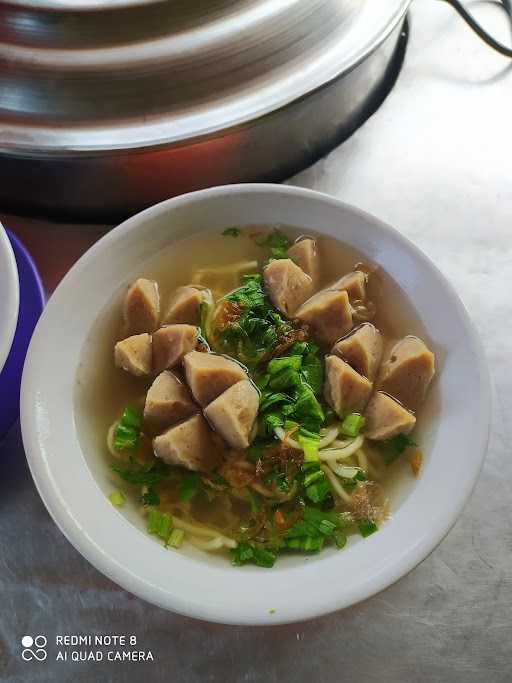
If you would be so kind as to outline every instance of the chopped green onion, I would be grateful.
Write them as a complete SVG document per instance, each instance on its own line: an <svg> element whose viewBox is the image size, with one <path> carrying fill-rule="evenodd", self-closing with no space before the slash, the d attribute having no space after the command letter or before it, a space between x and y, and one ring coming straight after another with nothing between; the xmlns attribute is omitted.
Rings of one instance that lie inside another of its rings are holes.
<svg viewBox="0 0 512 683"><path fill-rule="evenodd" d="M338 529L334 533L334 539L337 547L340 549L344 548L347 542L347 536L343 531Z"/></svg>
<svg viewBox="0 0 512 683"><path fill-rule="evenodd" d="M109 499L112 504L113 505L117 507L123 506L126 500L126 497L122 491L116 490L117 491L113 491L109 496Z"/></svg>
<svg viewBox="0 0 512 683"><path fill-rule="evenodd" d="M183 542L185 534L183 530L181 529L174 528L171 533L167 541L167 545L171 547L176 549L180 548Z"/></svg>
<svg viewBox="0 0 512 683"><path fill-rule="evenodd" d="M232 227L225 229L221 234L224 236L238 237L241 233L241 232L240 228L236 227Z"/></svg>
<svg viewBox="0 0 512 683"><path fill-rule="evenodd" d="M256 564L257 566L270 568L274 565L276 558L276 554L269 550L247 543L239 543L238 546L230 551L233 565L237 566L241 566L249 562Z"/></svg>
<svg viewBox="0 0 512 683"><path fill-rule="evenodd" d="M147 529L150 534L156 535L166 541L169 537L172 527L172 519L170 515L166 513L162 513L155 509L151 509L149 513Z"/></svg>
<svg viewBox="0 0 512 683"><path fill-rule="evenodd" d="M304 429L301 429L297 437L297 441L303 449L305 462L315 462L319 460L318 453L320 439L319 435L313 434Z"/></svg>
<svg viewBox="0 0 512 683"><path fill-rule="evenodd" d="M296 550L302 550L306 552L319 552L323 547L324 541L324 537L320 536L304 536L306 537L288 538L284 539L285 547Z"/></svg>
<svg viewBox="0 0 512 683"><path fill-rule="evenodd" d="M318 535L329 536L336 530L344 526L344 523L339 514L332 512L326 512L307 505L304 509L304 515L303 519L297 521L285 534L287 538Z"/></svg>
<svg viewBox="0 0 512 683"><path fill-rule="evenodd" d="M325 479L325 475L321 469L312 471L306 474L304 478L304 486L308 487L309 486L316 481Z"/></svg>
<svg viewBox="0 0 512 683"><path fill-rule="evenodd" d="M358 527L361 534L365 538L369 536L378 530L377 524L373 521L368 519L363 519L358 522Z"/></svg>
<svg viewBox="0 0 512 683"><path fill-rule="evenodd" d="M340 430L341 434L345 436L354 438L358 436L360 431L364 427L365 419L361 414L353 413L346 416L342 421Z"/></svg>
<svg viewBox="0 0 512 683"><path fill-rule="evenodd" d="M318 481L306 488L306 495L312 502L317 503L322 503L325 499L330 493L330 487L324 475L324 479L322 481Z"/></svg>

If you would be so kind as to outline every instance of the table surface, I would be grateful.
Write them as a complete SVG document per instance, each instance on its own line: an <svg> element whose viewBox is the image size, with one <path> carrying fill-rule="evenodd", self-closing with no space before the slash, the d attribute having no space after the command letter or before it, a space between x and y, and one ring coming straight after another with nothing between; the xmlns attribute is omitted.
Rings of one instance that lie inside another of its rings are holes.
<svg viewBox="0 0 512 683"><path fill-rule="evenodd" d="M381 683L447 681L454 683L507 682L512 680L512 363L512 183L511 104L512 72L508 61L488 50L468 31L447 4L416 0L411 11L411 39L404 67L395 88L379 111L345 144L288 182L330 193L375 214L401 230L430 256L457 288L483 339L495 386L494 415L490 447L479 482L459 521L444 541L421 565L388 590L350 609L306 623L265 628L225 627L183 618L147 604L125 592L96 571L66 541L47 514L28 473L18 428L14 428L0 449L0 531L3 546L0 558L0 676L2 681L140 681L146 675L150 680L187 681L361 681ZM153 651L154 663L60 662L50 655L45 663L21 661L21 636L41 633L52 642L57 634L135 634L140 648ZM4 215L1 219L20 235L35 256L49 291L77 258L107 228L50 225ZM507 41L506 23L495 7L478 5L478 14Z"/></svg>

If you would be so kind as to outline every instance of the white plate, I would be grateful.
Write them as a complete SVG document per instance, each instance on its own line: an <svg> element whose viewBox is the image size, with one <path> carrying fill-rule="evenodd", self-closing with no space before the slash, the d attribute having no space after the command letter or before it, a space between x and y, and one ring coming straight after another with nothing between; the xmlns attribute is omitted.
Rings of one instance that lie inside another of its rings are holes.
<svg viewBox="0 0 512 683"><path fill-rule="evenodd" d="M211 189L168 200L135 216L108 234L87 252L60 284L47 306L33 336L23 375L21 406L23 438L32 475L50 513L69 540L97 568L126 589L151 602L186 615L226 623L258 624L291 622L324 614L363 600L393 583L426 557L454 524L478 477L488 442L491 394L487 367L478 337L455 291L433 264L404 236L375 218L326 195L294 187L267 185L239 185ZM421 476L406 488L395 508L393 518L368 539L354 539L343 552L332 550L306 559L300 556L282 558L271 571L253 567L233 568L226 559L194 551L178 552L167 550L146 533L134 509L115 510L105 497L112 485L105 464L84 433L78 433L81 416L74 409L75 378L83 344L100 311L137 272L143 272L143 262L182 236L208 229L217 231L234 224L272 224L278 222L337 236L383 267L413 302L437 354L439 372L430 395L440 414L421 431L425 460Z"/></svg>
<svg viewBox="0 0 512 683"><path fill-rule="evenodd" d="M19 284L17 266L13 250L8 237L2 225L0 223L0 373L3 368L11 347L17 324L19 304Z"/></svg>

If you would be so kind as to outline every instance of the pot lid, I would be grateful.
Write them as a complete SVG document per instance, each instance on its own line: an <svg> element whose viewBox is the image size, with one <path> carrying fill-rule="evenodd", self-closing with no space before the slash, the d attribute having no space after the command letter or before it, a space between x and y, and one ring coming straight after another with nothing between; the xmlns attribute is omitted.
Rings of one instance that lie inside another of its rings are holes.
<svg viewBox="0 0 512 683"><path fill-rule="evenodd" d="M9 0L0 10L3 29L0 51L0 151L4 154L29 154L56 155L78 152L90 153L173 144L213 134L254 120L291 103L347 72L378 47L405 14L411 0L207 0L163 2L145 0Z"/></svg>

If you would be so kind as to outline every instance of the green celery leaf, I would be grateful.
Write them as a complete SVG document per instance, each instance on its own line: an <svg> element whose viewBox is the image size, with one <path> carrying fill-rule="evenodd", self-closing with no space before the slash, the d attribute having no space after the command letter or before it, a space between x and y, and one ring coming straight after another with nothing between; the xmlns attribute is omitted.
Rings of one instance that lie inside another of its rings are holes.
<svg viewBox="0 0 512 683"><path fill-rule="evenodd" d="M386 441L378 442L377 445L386 464L389 465L402 455L403 453L408 447L417 446L417 444L408 436L404 434L400 434L395 437Z"/></svg>
<svg viewBox="0 0 512 683"><path fill-rule="evenodd" d="M202 481L200 475L194 472L183 474L179 487L179 496L181 502L188 502L194 498L198 494L202 487Z"/></svg>
<svg viewBox="0 0 512 683"><path fill-rule="evenodd" d="M147 491L142 495L142 501L145 506L156 506L160 504L160 498L159 496L152 486L149 486Z"/></svg>
<svg viewBox="0 0 512 683"><path fill-rule="evenodd" d="M171 468L160 460L156 460L148 465L137 465L127 468L117 464L112 464L112 469L124 480L132 484L152 486L167 478L171 472Z"/></svg>
<svg viewBox="0 0 512 683"><path fill-rule="evenodd" d="M304 357L302 365L301 373L304 379L317 396L321 391L323 386L324 374L323 365L321 360L316 354L309 354Z"/></svg>
<svg viewBox="0 0 512 683"><path fill-rule="evenodd" d="M292 369L290 370L299 371L302 364L302 356L298 355L284 357L272 359L268 364L268 371L271 375L275 375L285 370Z"/></svg>
<svg viewBox="0 0 512 683"><path fill-rule="evenodd" d="M270 248L272 255L275 259L286 258L287 256L287 250L292 244L290 239L276 228L270 233L266 235L261 239L255 242L260 246L265 246Z"/></svg>
<svg viewBox="0 0 512 683"><path fill-rule="evenodd" d="M292 368L288 368L271 377L269 384L269 386L272 390L279 391L296 387L300 384L300 378L298 372Z"/></svg>
<svg viewBox="0 0 512 683"><path fill-rule="evenodd" d="M283 393L277 392L275 393L271 391L264 391L261 396L259 408L260 412L265 412L272 406L279 404L288 403L288 405L292 401L290 397Z"/></svg>

